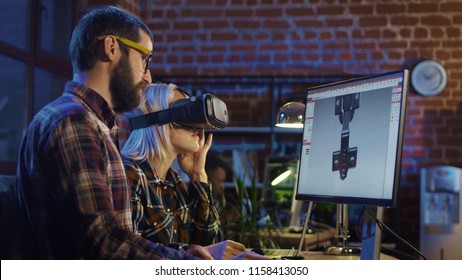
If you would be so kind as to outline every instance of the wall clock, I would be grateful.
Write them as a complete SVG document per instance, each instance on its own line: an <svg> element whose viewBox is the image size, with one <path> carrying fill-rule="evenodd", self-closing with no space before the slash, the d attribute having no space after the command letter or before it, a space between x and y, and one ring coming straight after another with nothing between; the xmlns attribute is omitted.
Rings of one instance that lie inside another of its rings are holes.
<svg viewBox="0 0 462 280"><path fill-rule="evenodd" d="M417 93L423 96L435 96L439 94L443 91L446 86L447 82L447 73L443 65L438 62L434 60L425 60L418 63L413 69L411 73L411 82L414 89Z"/></svg>

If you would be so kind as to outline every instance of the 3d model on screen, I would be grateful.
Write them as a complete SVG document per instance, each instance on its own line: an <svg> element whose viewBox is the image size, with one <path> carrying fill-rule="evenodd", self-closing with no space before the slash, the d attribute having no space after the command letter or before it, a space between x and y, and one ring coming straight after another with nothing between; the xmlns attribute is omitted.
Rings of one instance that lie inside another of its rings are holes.
<svg viewBox="0 0 462 280"><path fill-rule="evenodd" d="M339 151L333 152L332 171L340 171L340 177L343 181L347 176L348 169L356 167L357 155L357 147L349 148L349 142L350 132L349 125L352 120L354 115L354 111L359 108L360 102L360 93L354 93L356 94L351 94L340 97L336 97L335 104L335 115L339 115L339 120L342 125L341 138L341 147Z"/></svg>

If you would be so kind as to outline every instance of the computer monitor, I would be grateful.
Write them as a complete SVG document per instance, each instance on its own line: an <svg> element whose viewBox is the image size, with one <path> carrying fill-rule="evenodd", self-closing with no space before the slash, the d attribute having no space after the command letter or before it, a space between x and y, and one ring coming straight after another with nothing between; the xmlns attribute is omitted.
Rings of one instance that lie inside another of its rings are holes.
<svg viewBox="0 0 462 280"><path fill-rule="evenodd" d="M296 193L296 200L323 202L330 202L340 204L355 204L384 207L392 207L396 206L400 173L402 148L409 70L400 70L383 74L358 78L309 88L307 93L304 126Z"/></svg>

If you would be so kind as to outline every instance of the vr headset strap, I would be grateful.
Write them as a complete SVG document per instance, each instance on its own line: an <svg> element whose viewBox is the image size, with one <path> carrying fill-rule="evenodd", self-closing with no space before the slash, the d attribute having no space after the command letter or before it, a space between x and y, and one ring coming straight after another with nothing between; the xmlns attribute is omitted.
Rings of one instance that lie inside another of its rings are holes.
<svg viewBox="0 0 462 280"><path fill-rule="evenodd" d="M151 113L135 117L129 119L131 130L134 130L148 127L154 125L163 125L167 123L175 122L176 120L186 118L186 109L182 106L180 107L171 108Z"/></svg>

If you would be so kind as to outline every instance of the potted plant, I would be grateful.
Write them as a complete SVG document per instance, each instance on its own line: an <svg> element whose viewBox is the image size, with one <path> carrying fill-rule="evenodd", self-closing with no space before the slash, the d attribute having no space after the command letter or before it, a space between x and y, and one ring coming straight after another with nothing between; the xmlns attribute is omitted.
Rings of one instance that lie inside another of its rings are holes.
<svg viewBox="0 0 462 280"><path fill-rule="evenodd" d="M255 177L251 178L251 185L249 191L247 188L243 179L235 174L233 170L235 180L236 202L234 205L227 205L225 198L221 199L219 210L222 223L223 239L231 239L241 243L250 248L279 248L278 244L274 241L274 237L278 235L273 224L270 219L266 217L262 217L260 213L262 201Z"/></svg>

